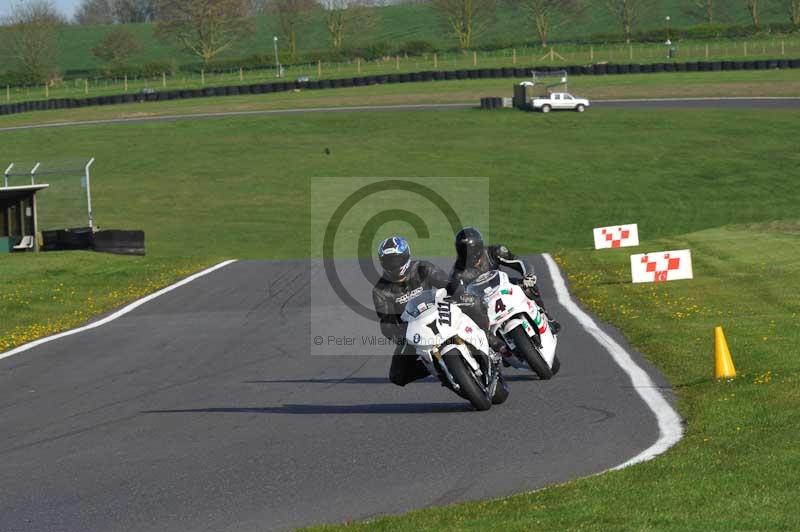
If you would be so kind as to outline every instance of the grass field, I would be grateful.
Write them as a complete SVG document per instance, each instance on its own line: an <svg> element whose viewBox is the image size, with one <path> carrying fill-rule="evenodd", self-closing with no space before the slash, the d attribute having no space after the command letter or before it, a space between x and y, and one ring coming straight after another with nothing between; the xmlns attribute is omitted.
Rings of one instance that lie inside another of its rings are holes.
<svg viewBox="0 0 800 532"><path fill-rule="evenodd" d="M233 111L249 111L296 108L372 105L476 102L483 96L511 96L513 85L524 79L508 79L445 81L422 83L409 83L352 88L284 92L253 96L232 96L108 106L39 112L0 116L0 127L66 121L122 118ZM575 94L594 99L683 97L800 96L800 69L790 70L649 74L601 76L572 76L568 88Z"/></svg>
<svg viewBox="0 0 800 532"><path fill-rule="evenodd" d="M569 276L573 292L603 318L622 327L631 343L653 361L676 387L681 414L687 419L686 438L665 456L642 466L508 499L432 510L361 526L392 530L441 529L503 530L556 529L797 529L795 474L800 463L797 446L800 364L794 356L800 307L800 226L797 221L800 157L796 137L798 111L621 111L596 109L589 113L538 115L514 112L459 111L254 117L205 121L2 132L4 152L26 160L79 155L90 149L98 161L93 176L96 218L101 227L140 228L147 232L147 258L110 257L88 253L32 254L0 257L5 287L23 286L18 295L0 297L0 338L30 337L45 323L64 323L79 310L102 311L201 266L228 257L286 258L307 256L309 243L309 178L327 176L490 176L492 237L519 252L553 251ZM592 226L638 221L645 250L691 247L695 257L695 280L654 286L629 285L626 251L590 252ZM712 382L711 329L723 324L741 377L731 382ZM526 229L546 222L551 229L530 241Z"/></svg>
<svg viewBox="0 0 800 532"><path fill-rule="evenodd" d="M388 57L373 61L351 60L333 63L325 62L286 66L283 77L278 81L275 68L256 70L233 69L225 72L186 72L164 73L148 78L81 78L69 79L51 86L0 87L0 103L12 103L41 99L82 98L116 94L137 93L144 89L169 90L261 83L290 80L306 77L312 80L426 71L449 71L463 69L513 67L534 68L570 65L586 65L605 62L614 64L713 61L746 61L800 58L800 37L774 38L766 39L710 42L685 42L680 44L678 55L670 61L666 57L664 44L564 45L554 47L554 55L549 56L549 49L533 48L507 49L492 51L459 52L428 54L418 57Z"/></svg>
<svg viewBox="0 0 800 532"><path fill-rule="evenodd" d="M372 29L362 28L346 38L346 46L356 46L379 41L389 42L396 47L411 40L427 40L442 49L454 48L457 43L429 6L421 5L381 7L379 21ZM58 61L60 67L64 70L94 69L102 66L99 60L92 55L91 50L111 28L103 26L85 28L70 25L62 30ZM588 2L584 16L553 31L550 38L557 41L589 36L598 33L623 33L602 2ZM476 37L476 45L537 42L532 23L514 13L511 9L503 7L491 28ZM174 60L179 64L198 63L193 56L164 45L154 38L152 24L129 25L142 45L141 49L130 61L135 64L158 60ZM664 28L665 15L671 17L673 27L685 27L701 23L701 19L686 13L682 7L689 4L688 0L665 0L644 11L637 29L646 30ZM278 34L276 21L267 15L258 18L257 33L232 47L223 57L245 57L256 53L272 55L272 36ZM328 38L320 15L315 15L300 33L297 43L302 53L328 49ZM744 5L717 5L717 22L723 24L746 24L750 22ZM762 22L789 22L780 0L761 0ZM11 64L9 52L0 50L0 64Z"/></svg>

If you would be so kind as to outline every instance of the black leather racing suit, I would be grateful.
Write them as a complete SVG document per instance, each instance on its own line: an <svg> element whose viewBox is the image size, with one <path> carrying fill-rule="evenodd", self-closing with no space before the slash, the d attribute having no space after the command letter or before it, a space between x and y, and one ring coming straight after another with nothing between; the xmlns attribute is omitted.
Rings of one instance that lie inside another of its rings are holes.
<svg viewBox="0 0 800 532"><path fill-rule="evenodd" d="M448 288L449 278L445 271L427 261L412 261L406 276L402 281L392 281L382 277L375 285L372 293L374 305L380 321L381 333L386 337L394 340L397 346L393 355L389 375L390 381L397 385L403 386L418 379L423 378L429 374L423 363L417 359L415 348L405 345L405 335L407 324L400 319L407 302L426 290L434 288Z"/></svg>
<svg viewBox="0 0 800 532"><path fill-rule="evenodd" d="M529 274L534 274L534 270L531 264L524 259L515 255L502 245L492 245L485 248L477 262L472 265L465 265L462 261L457 260L451 273L451 288L460 285L466 286L472 282L479 276L484 273L506 267L518 272L524 277ZM545 308L537 285L531 289L523 288L527 296L532 299L543 309Z"/></svg>
<svg viewBox="0 0 800 532"><path fill-rule="evenodd" d="M518 272L523 276L534 273L532 265L522 258L515 255L502 245L492 245L486 247L475 264L467 266L460 259L455 262L451 276L450 290L456 290L461 286L465 287L482 274L491 271L506 267ZM488 313L482 301L475 301L470 308L461 307L469 315L483 328L488 331ZM540 308L545 309L541 295L537 285L530 288L522 286L527 297L535 301ZM498 351L504 346L504 342L496 336L487 333L487 338L492 349ZM476 318L477 314L483 318ZM561 326L556 324L557 329Z"/></svg>

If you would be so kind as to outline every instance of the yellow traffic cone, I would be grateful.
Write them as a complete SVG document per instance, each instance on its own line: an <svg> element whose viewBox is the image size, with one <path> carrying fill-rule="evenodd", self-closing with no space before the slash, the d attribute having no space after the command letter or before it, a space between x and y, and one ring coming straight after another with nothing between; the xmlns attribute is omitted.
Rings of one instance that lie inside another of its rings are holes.
<svg viewBox="0 0 800 532"><path fill-rule="evenodd" d="M715 368L715 378L719 379L724 378L733 378L737 375L724 334L721 326L717 326L714 330Z"/></svg>

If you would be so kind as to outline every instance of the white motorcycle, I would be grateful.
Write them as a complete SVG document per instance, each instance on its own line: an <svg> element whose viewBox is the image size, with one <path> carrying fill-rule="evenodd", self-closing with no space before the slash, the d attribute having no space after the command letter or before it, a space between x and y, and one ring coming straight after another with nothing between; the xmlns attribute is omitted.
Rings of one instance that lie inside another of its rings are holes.
<svg viewBox="0 0 800 532"><path fill-rule="evenodd" d="M509 392L499 370L498 356L489 350L485 333L449 298L445 289L432 289L422 292L407 303L401 319L408 324L405 340L415 348L417 355L431 374L439 378L442 383L470 402L479 411L488 410L492 404L501 404L507 399Z"/></svg>
<svg viewBox="0 0 800 532"><path fill-rule="evenodd" d="M512 283L506 273L496 270L483 274L468 285L467 291L484 302L488 314L490 334L499 335L517 359L531 369L542 379L549 379L559 371L560 363L556 354L557 336L553 334L545 314L534 301L529 299L521 287ZM508 363L519 368L521 364L512 358Z"/></svg>

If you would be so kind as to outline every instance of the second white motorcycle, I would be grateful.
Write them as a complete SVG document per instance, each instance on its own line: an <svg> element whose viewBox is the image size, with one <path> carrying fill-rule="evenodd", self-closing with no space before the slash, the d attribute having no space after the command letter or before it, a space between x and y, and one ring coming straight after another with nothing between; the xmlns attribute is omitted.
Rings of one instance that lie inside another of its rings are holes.
<svg viewBox="0 0 800 532"><path fill-rule="evenodd" d="M521 287L512 283L508 275L497 269L483 274L468 285L467 291L482 300L486 306L490 327L490 333L501 337L515 357L536 373L541 380L551 379L560 369L560 362L556 354L557 337L550 328L547 317L535 302L529 299ZM518 362L511 360L511 365L519 367Z"/></svg>

